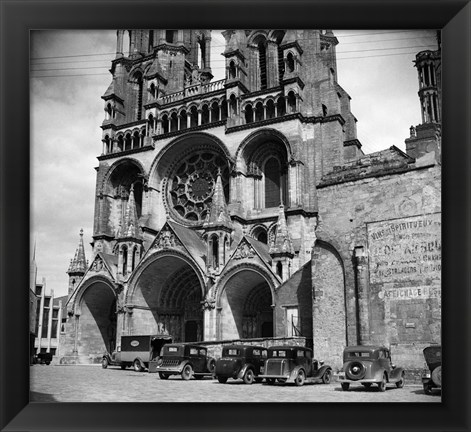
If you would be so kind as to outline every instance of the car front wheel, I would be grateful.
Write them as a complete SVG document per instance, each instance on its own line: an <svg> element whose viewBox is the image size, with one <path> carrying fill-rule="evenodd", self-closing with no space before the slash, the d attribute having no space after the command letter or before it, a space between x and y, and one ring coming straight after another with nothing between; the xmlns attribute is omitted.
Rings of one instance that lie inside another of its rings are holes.
<svg viewBox="0 0 471 432"><path fill-rule="evenodd" d="M223 384L227 382L228 378L226 377L218 376L217 378L220 384L221 383Z"/></svg>
<svg viewBox="0 0 471 432"><path fill-rule="evenodd" d="M378 387L380 392L385 392L386 390L386 385L387 381L386 379L386 375L383 375L383 376L382 380L378 383Z"/></svg>
<svg viewBox="0 0 471 432"><path fill-rule="evenodd" d="M192 365L186 364L181 373L182 379L185 380L189 380L191 377L193 373Z"/></svg>
<svg viewBox="0 0 471 432"><path fill-rule="evenodd" d="M323 384L330 384L332 375L332 371L329 369L328 368L322 377L322 380Z"/></svg>
<svg viewBox="0 0 471 432"><path fill-rule="evenodd" d="M108 360L105 358L103 358L102 361L102 368L105 369L108 367Z"/></svg>
<svg viewBox="0 0 471 432"><path fill-rule="evenodd" d="M341 383L342 390L344 391L348 391L350 386L350 384L348 383Z"/></svg>
<svg viewBox="0 0 471 432"><path fill-rule="evenodd" d="M402 388L404 387L405 379L405 373L403 372L402 371L401 378L397 383L396 381L396 387L398 388Z"/></svg>
<svg viewBox="0 0 471 432"><path fill-rule="evenodd" d="M169 375L161 372L159 372L159 375L160 379L165 380L169 378Z"/></svg>
<svg viewBox="0 0 471 432"><path fill-rule="evenodd" d="M296 386L301 386L304 384L305 380L305 373L303 369L299 370L297 375L295 379L295 382Z"/></svg>
<svg viewBox="0 0 471 432"><path fill-rule="evenodd" d="M252 384L254 380L254 374L252 369L247 369L243 377L243 380L245 384Z"/></svg>
<svg viewBox="0 0 471 432"><path fill-rule="evenodd" d="M143 369L141 363L138 359L136 359L133 364L134 370L137 372L141 372Z"/></svg>

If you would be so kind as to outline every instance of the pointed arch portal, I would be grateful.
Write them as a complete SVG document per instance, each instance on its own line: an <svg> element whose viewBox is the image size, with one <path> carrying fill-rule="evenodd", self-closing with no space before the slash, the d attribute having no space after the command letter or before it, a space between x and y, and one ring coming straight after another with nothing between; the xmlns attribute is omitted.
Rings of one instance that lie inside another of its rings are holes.
<svg viewBox="0 0 471 432"><path fill-rule="evenodd" d="M171 335L176 342L191 342L203 340L203 313L201 305L203 298L203 284L195 268L190 262L176 254L169 253L159 257L144 268L137 280L127 303L132 312L128 315L127 330L129 334L141 334L164 333Z"/></svg>
<svg viewBox="0 0 471 432"><path fill-rule="evenodd" d="M266 337L273 337L273 305L274 303L272 291L266 278L260 273L251 269L245 269L238 272L229 278L225 284L218 299L218 338L226 340L229 339L242 339Z"/></svg>
<svg viewBox="0 0 471 432"><path fill-rule="evenodd" d="M110 285L102 281L98 281L91 284L85 289L79 303L80 307L80 316L78 326L78 338L76 347L78 355L93 355L101 357L105 351L112 352L115 348L117 324L116 303L116 298L113 290Z"/></svg>

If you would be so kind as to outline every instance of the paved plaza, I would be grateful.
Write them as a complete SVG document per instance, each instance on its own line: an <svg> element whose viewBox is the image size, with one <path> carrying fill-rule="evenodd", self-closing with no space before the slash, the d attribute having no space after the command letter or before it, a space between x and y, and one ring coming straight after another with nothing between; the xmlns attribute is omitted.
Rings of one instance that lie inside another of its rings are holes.
<svg viewBox="0 0 471 432"><path fill-rule="evenodd" d="M104 370L99 366L83 366L35 365L30 368L30 378L31 402L426 402L441 402L441 393L436 391L430 396L425 395L421 386L416 384L406 384L403 389L398 389L393 385L389 385L386 392L380 393L376 386L368 390L359 385L353 386L349 392L342 391L339 383L335 382L328 385L316 384L307 384L302 387L297 387L293 384L286 385L278 384L273 386L264 384L245 385L240 381L230 380L225 384L220 384L217 380L209 379L184 381L178 376L174 376L167 380L160 380L157 374L139 373L129 369L125 370L113 367Z"/></svg>

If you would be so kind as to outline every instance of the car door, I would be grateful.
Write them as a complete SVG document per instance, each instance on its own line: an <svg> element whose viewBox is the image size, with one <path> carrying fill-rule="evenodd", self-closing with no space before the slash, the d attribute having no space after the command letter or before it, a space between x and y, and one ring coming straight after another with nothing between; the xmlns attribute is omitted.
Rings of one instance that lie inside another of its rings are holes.
<svg viewBox="0 0 471 432"><path fill-rule="evenodd" d="M191 361L192 361L194 372L198 373L205 372L206 370L205 366L206 360L206 350L202 348L191 348L190 351L190 355L192 359Z"/></svg>

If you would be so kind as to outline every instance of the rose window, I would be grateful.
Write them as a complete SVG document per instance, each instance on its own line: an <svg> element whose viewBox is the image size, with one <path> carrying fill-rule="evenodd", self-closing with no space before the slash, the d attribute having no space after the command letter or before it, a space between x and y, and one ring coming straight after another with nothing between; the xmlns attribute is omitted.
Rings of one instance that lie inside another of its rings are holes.
<svg viewBox="0 0 471 432"><path fill-rule="evenodd" d="M173 174L169 177L168 190L169 201L174 211L183 219L196 223L203 223L209 210L211 204L218 171L220 168L225 197L227 203L228 195L228 186L229 170L227 164L221 155L214 153L205 152L191 155L178 164Z"/></svg>

